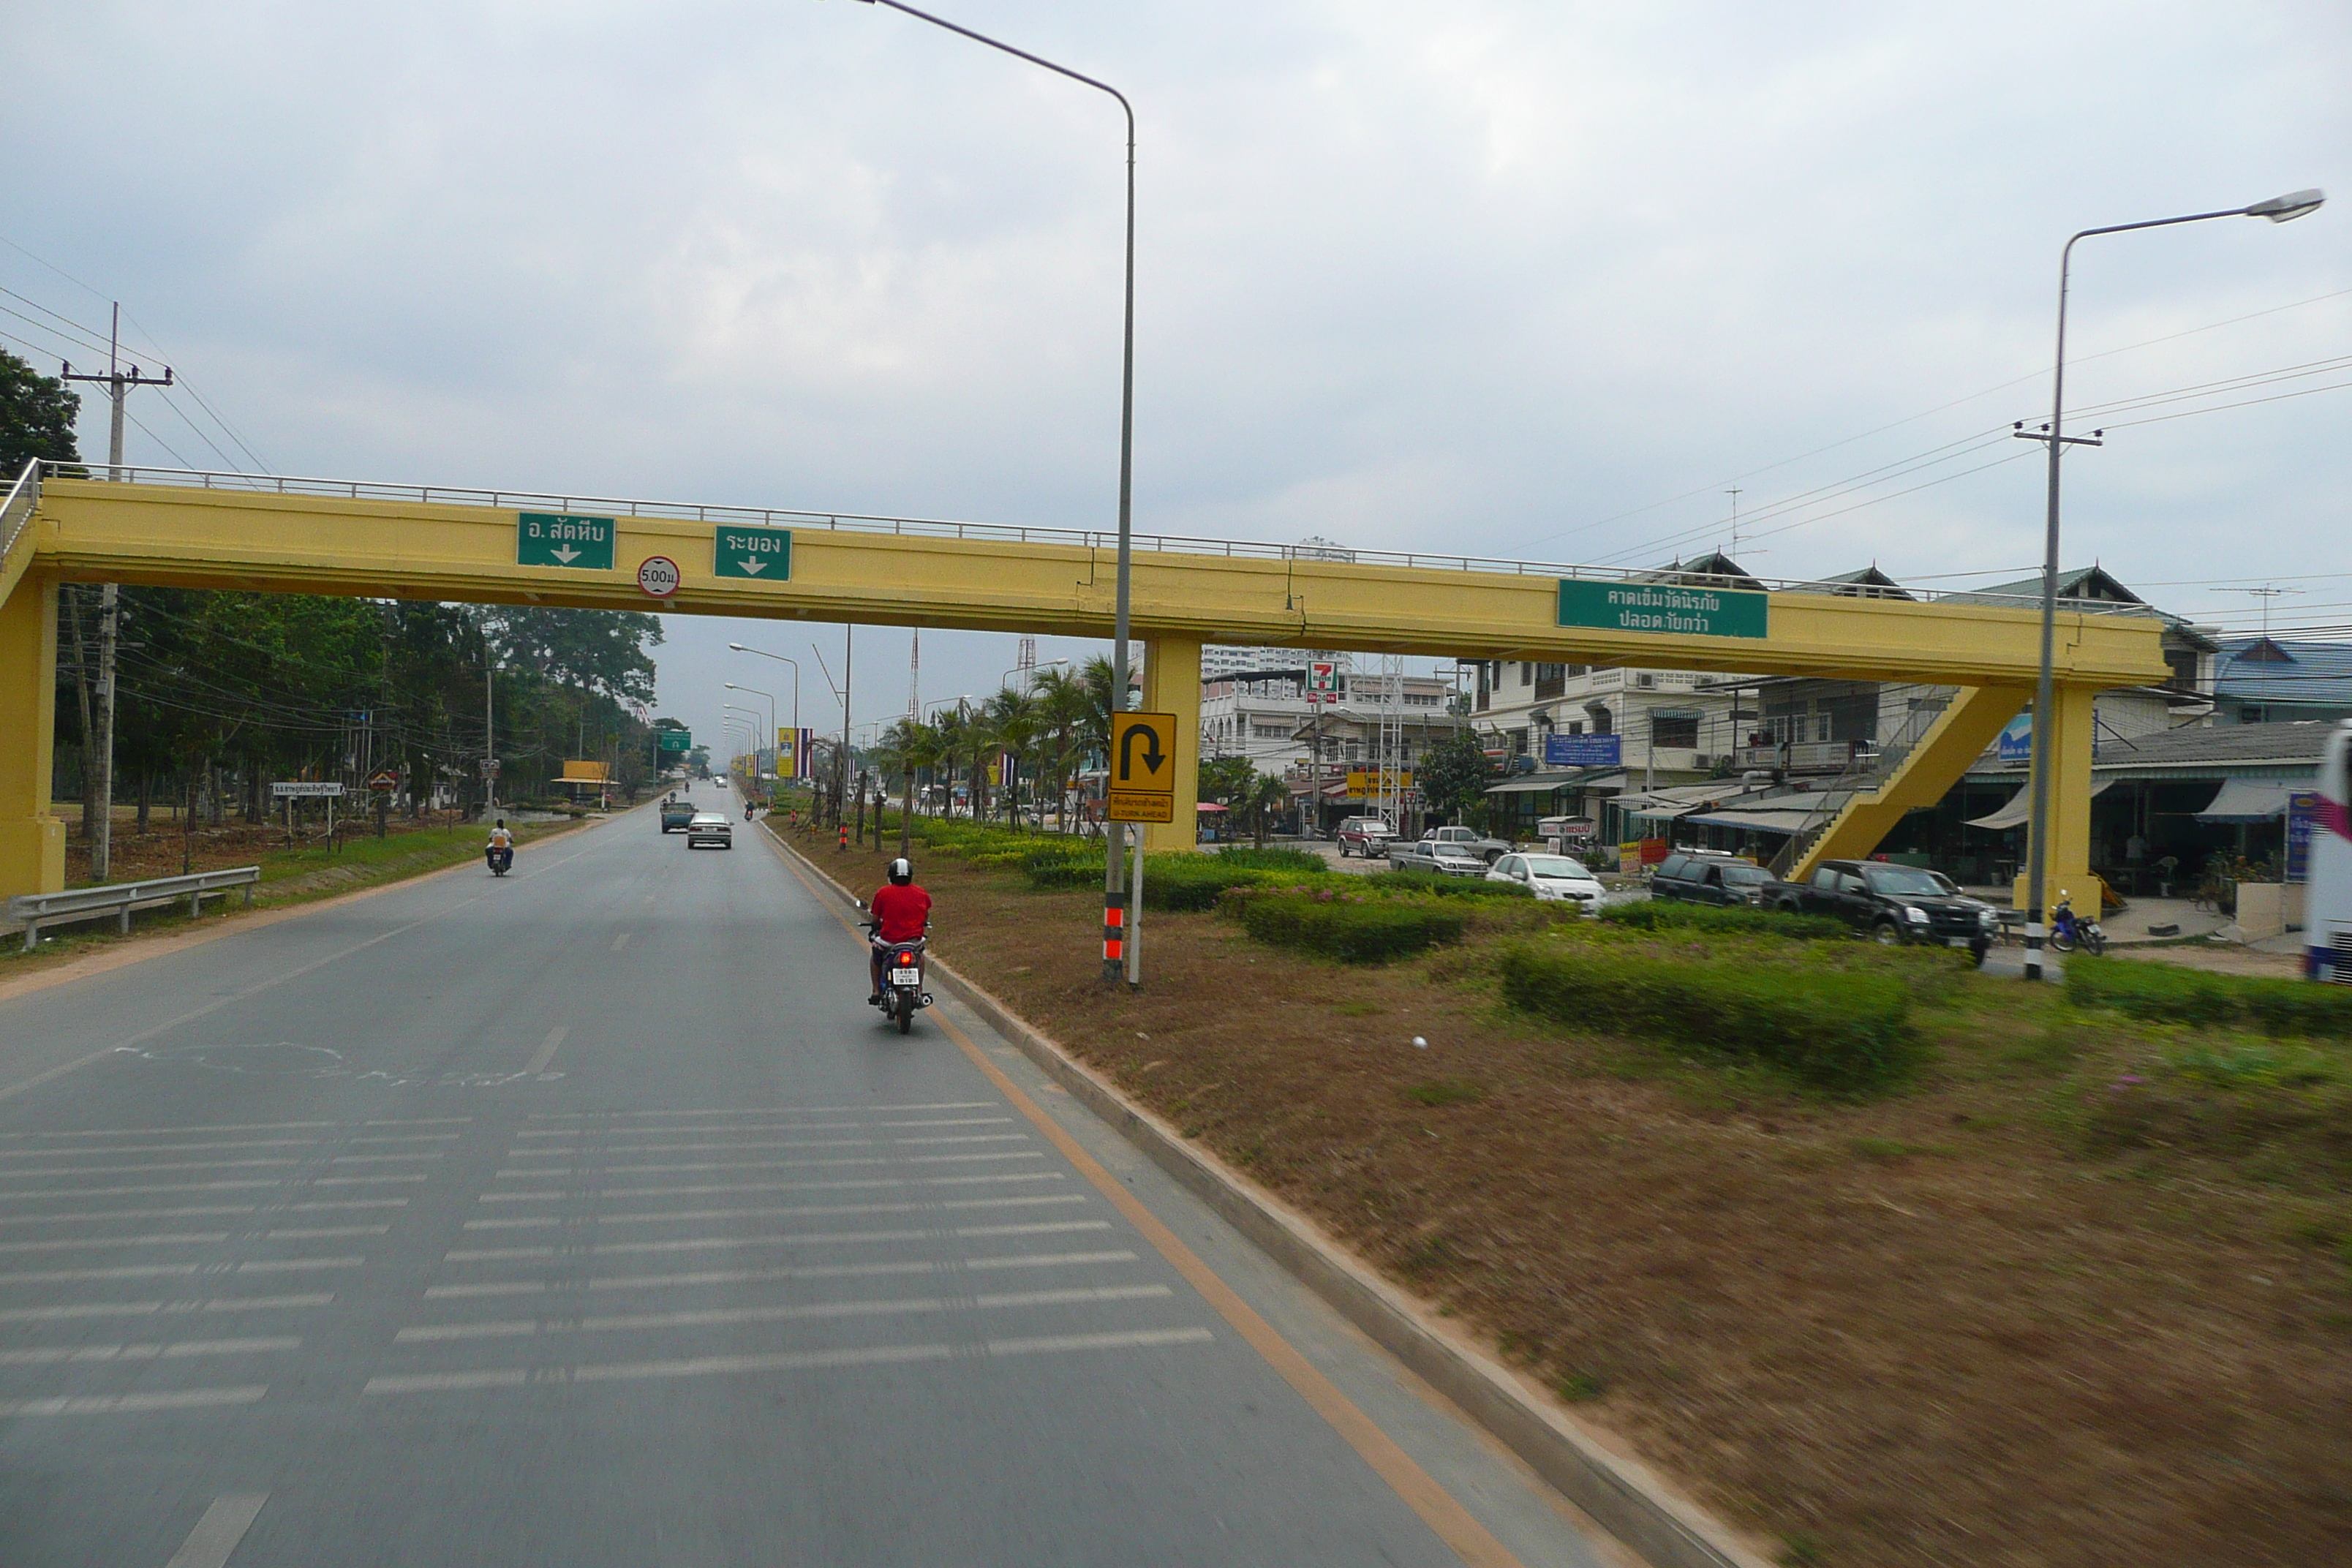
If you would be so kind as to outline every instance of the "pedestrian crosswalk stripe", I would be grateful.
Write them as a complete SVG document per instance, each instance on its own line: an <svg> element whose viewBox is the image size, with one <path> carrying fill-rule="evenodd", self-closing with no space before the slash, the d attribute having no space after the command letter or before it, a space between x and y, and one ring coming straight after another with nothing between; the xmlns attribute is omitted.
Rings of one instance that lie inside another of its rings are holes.
<svg viewBox="0 0 2352 1568"><path fill-rule="evenodd" d="M420 1343L488 1338L512 1338L571 1332L638 1331L842 1318L861 1318L950 1311L959 1308L987 1310L1167 1299L1174 1293L1166 1285L1150 1284L984 1294L968 1298L904 1298L614 1315L492 1321L404 1328L394 1335L394 1343Z"/></svg>
<svg viewBox="0 0 2352 1568"><path fill-rule="evenodd" d="M134 1151L120 1151L123 1152L185 1152L313 1146L321 1141L314 1138L281 1138L140 1146ZM0 1160L15 1160L84 1156L88 1151L62 1149L24 1149L0 1150Z"/></svg>
<svg viewBox="0 0 2352 1568"><path fill-rule="evenodd" d="M302 1344L299 1336L265 1336L236 1339L64 1346L0 1351L0 1366L26 1366L67 1365L167 1360L212 1355L256 1354L294 1351Z"/></svg>
<svg viewBox="0 0 2352 1568"><path fill-rule="evenodd" d="M681 1358L645 1362L391 1375L371 1378L362 1391L366 1395L509 1389L540 1385L587 1384L653 1378L750 1374L757 1373L894 1364L954 1359L974 1354L999 1357L1099 1350L1154 1348L1210 1342L1214 1335L1202 1327L984 1341L971 1346L930 1344Z"/></svg>
<svg viewBox="0 0 2352 1568"><path fill-rule="evenodd" d="M170 1127L30 1131L0 1135L10 1141L24 1139L100 1139L239 1131L267 1131L331 1128L338 1124L329 1121L302 1121L269 1123L224 1124L195 1124Z"/></svg>
<svg viewBox="0 0 2352 1568"><path fill-rule="evenodd" d="M145 1413L200 1407L248 1405L259 1401L268 1392L265 1384L206 1389L7 1400L0 1400L0 1418L12 1418L120 1413Z"/></svg>
<svg viewBox="0 0 2352 1568"><path fill-rule="evenodd" d="M962 1110L1002 1109L1002 1101L933 1102L908 1104L808 1106L758 1109L741 1108L572 1112L532 1112L529 1120L552 1121L584 1121L667 1117L677 1118L778 1117L803 1115L874 1112L890 1113Z"/></svg>
<svg viewBox="0 0 2352 1568"><path fill-rule="evenodd" d="M97 1174L136 1174L152 1173L205 1170L229 1170L290 1166L302 1163L295 1157L264 1157L232 1160L152 1163L106 1166L79 1166L0 1171L0 1180L9 1181Z"/></svg>
<svg viewBox="0 0 2352 1568"><path fill-rule="evenodd" d="M217 1298L201 1300L175 1301L160 1300L81 1303L30 1308L0 1309L0 1322L32 1322L108 1317L141 1317L193 1312L222 1312L253 1310L288 1310L323 1307L332 1304L337 1298L331 1292L285 1295Z"/></svg>
<svg viewBox="0 0 2352 1568"><path fill-rule="evenodd" d="M467 1231L525 1229L592 1223L599 1225L697 1222L728 1218L772 1217L819 1213L910 1210L929 1206L953 1208L982 1202L996 1204L1023 1200L970 1200L929 1205L848 1205L761 1206L604 1214L576 1217L546 1215L467 1220L462 1227ZM1049 1199L1053 1202L1084 1201L1083 1197Z"/></svg>
<svg viewBox="0 0 2352 1568"><path fill-rule="evenodd" d="M455 1249L444 1253L444 1260L451 1263L530 1260L564 1256L592 1256L721 1250L766 1246L880 1242L926 1239L935 1235L961 1236L1051 1233L1068 1230L1108 1228L1108 1221L1088 1221L1019 1226L959 1227L942 1231L917 1230L853 1233L828 1232L688 1237L652 1241L607 1242L579 1246L544 1246L486 1248ZM1084 1194L1072 1194L1054 1202L1086 1202ZM889 1205L897 1209L920 1205Z"/></svg>
<svg viewBox="0 0 2352 1568"><path fill-rule="evenodd" d="M652 1275L593 1277L581 1280L522 1280L431 1287L423 1293L426 1300L482 1299L571 1291L667 1289L801 1279L867 1278L1054 1267L1078 1267L1138 1261L1138 1254L1124 1249L1056 1254L1021 1254L955 1260L911 1260L866 1264L784 1266L748 1269L707 1270Z"/></svg>
<svg viewBox="0 0 2352 1568"><path fill-rule="evenodd" d="M677 1128L614 1128L588 1132L572 1129L520 1130L514 1135L519 1139L582 1141L610 1137L635 1138L684 1135L719 1136L773 1131L850 1131L866 1127L875 1130L897 1130L1009 1123L1013 1120L1008 1116L936 1119L905 1121L818 1123L779 1123L759 1126Z"/></svg>
<svg viewBox="0 0 2352 1568"><path fill-rule="evenodd" d="M289 1260L247 1260L222 1266L200 1263L118 1266L90 1268L31 1270L0 1273L0 1284L63 1282L131 1279L302 1271L362 1267L365 1260L360 1257Z"/></svg>

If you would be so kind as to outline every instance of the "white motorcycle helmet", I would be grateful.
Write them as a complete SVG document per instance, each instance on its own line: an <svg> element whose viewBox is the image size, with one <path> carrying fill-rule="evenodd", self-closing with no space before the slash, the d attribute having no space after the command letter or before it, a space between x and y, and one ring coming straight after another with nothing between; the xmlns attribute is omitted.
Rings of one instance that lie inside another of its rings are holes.
<svg viewBox="0 0 2352 1568"><path fill-rule="evenodd" d="M913 875L911 864L906 858L897 858L890 862L887 871L887 879L892 885L906 886L911 883Z"/></svg>

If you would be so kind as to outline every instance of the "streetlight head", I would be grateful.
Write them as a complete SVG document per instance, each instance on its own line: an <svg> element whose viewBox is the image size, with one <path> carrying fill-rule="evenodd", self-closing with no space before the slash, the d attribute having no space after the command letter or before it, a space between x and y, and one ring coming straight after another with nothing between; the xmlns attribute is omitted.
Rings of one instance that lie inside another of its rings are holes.
<svg viewBox="0 0 2352 1568"><path fill-rule="evenodd" d="M732 651L746 651L745 645L739 643L729 643L728 647Z"/></svg>
<svg viewBox="0 0 2352 1568"><path fill-rule="evenodd" d="M2315 211L2324 204L2325 196L2321 190L2314 188L2290 193L2251 205L2243 211L2245 216L2264 217L2274 223L2284 223Z"/></svg>

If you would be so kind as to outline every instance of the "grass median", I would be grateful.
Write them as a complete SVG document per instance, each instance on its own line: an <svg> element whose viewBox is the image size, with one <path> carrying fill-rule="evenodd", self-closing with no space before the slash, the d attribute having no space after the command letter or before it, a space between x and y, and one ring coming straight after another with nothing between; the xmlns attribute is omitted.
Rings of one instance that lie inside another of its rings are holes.
<svg viewBox="0 0 2352 1568"><path fill-rule="evenodd" d="M2345 1560L2352 1532L2352 1138L2351 1047L2317 1033L2273 1037L2258 1022L2148 1018L1974 973L1961 954L1762 930L1567 921L1509 930L1467 899L1461 939L1368 965L1262 942L1220 912L1146 910L1139 992L1100 984L1100 846L1039 843L1024 852L1072 866L1063 887L1034 887L1021 860L986 865L917 843L941 954L1142 1102L1317 1219L1346 1245L1734 1519L1779 1536L1794 1563L1908 1565L1958 1562L2296 1563ZM1865 1070L1822 1074L1773 1037L1847 1031ZM1585 971L1559 992L1508 979L1511 955L1530 951ZM860 891L880 881L882 854L809 850Z"/></svg>

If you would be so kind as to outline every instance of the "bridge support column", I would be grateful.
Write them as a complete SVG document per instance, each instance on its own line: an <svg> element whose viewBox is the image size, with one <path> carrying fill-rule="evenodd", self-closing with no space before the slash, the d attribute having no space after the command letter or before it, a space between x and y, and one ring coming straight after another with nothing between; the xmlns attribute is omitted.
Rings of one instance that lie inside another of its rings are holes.
<svg viewBox="0 0 2352 1568"><path fill-rule="evenodd" d="M2050 742L2049 835L2043 895L2043 910L2054 908L2062 889L2074 895L2076 911L2086 918L2098 919L2100 911L2089 865L2095 690L2086 687L2061 685L2054 688ZM2020 910L2029 908L2029 885L2022 869L2014 881L2014 903Z"/></svg>
<svg viewBox="0 0 2352 1568"><path fill-rule="evenodd" d="M1198 780L1202 651L1201 642L1162 637L1146 639L1142 697L1144 710L1175 714L1179 760L1172 823L1150 826L1146 831L1146 851L1197 850L1198 845Z"/></svg>
<svg viewBox="0 0 2352 1568"><path fill-rule="evenodd" d="M19 582L0 605L0 899L12 894L61 891L65 885L65 827L50 812L57 663L58 589L55 582L30 576Z"/></svg>

